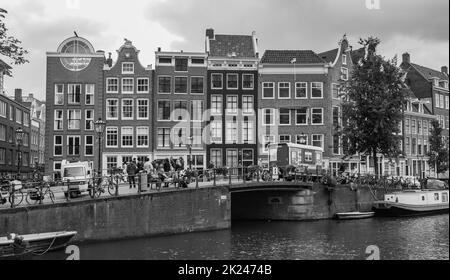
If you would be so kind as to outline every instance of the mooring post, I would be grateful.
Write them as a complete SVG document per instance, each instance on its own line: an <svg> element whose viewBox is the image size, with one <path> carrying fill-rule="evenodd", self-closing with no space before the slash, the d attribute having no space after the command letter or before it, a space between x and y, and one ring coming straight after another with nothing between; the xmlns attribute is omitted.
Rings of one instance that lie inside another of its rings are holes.
<svg viewBox="0 0 450 280"><path fill-rule="evenodd" d="M213 186L216 187L216 170L217 169L213 168Z"/></svg>

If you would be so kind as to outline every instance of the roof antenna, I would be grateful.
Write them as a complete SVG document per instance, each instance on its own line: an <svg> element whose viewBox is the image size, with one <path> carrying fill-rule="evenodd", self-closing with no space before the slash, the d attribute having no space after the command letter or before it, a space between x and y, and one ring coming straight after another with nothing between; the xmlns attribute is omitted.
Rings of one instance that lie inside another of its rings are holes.
<svg viewBox="0 0 450 280"><path fill-rule="evenodd" d="M79 37L76 31L74 31L75 36L78 37Z"/></svg>

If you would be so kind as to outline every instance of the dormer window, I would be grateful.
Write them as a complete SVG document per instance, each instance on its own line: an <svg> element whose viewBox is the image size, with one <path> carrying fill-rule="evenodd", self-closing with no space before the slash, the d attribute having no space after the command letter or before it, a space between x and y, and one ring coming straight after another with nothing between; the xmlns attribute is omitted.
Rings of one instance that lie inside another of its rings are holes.
<svg viewBox="0 0 450 280"><path fill-rule="evenodd" d="M342 63L343 65L347 65L347 55L343 54L345 55L342 55Z"/></svg>
<svg viewBox="0 0 450 280"><path fill-rule="evenodd" d="M434 85L435 87L439 87L439 79L434 79Z"/></svg>
<svg viewBox="0 0 450 280"><path fill-rule="evenodd" d="M129 62L126 62L122 63L122 74L134 74L134 63Z"/></svg>

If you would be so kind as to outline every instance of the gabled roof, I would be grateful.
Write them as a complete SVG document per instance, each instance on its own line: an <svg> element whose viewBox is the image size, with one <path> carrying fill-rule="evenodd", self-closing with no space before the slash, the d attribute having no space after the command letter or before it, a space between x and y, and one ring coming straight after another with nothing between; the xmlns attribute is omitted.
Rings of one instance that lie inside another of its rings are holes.
<svg viewBox="0 0 450 280"><path fill-rule="evenodd" d="M247 58L256 58L253 42L253 37L246 35L221 35L217 34L214 39L210 38L210 56L217 57Z"/></svg>
<svg viewBox="0 0 450 280"><path fill-rule="evenodd" d="M325 61L329 63L333 63L335 61L338 54L339 49L338 48L325 52L317 54Z"/></svg>
<svg viewBox="0 0 450 280"><path fill-rule="evenodd" d="M422 75L427 79L431 79L437 77L441 79L442 80L447 80L448 82L449 78L448 75L445 74L440 71L435 70L419 65L411 63L408 63L413 67Z"/></svg>
<svg viewBox="0 0 450 280"><path fill-rule="evenodd" d="M296 64L325 64L326 62L318 55L314 51L310 50L266 50L261 60L261 63L284 64L290 64L293 59L296 58Z"/></svg>

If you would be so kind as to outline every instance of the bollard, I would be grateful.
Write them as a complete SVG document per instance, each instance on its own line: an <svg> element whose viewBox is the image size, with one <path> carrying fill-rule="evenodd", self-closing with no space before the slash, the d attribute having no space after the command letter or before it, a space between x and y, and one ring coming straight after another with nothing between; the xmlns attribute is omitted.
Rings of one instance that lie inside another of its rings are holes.
<svg viewBox="0 0 450 280"><path fill-rule="evenodd" d="M214 167L213 172L213 186L216 187L216 170Z"/></svg>
<svg viewBox="0 0 450 280"><path fill-rule="evenodd" d="M200 188L199 187L199 183L198 172L197 170L195 174L196 176L196 189Z"/></svg>
<svg viewBox="0 0 450 280"><path fill-rule="evenodd" d="M141 191L142 176L141 172L139 173L138 174L138 194L141 194L142 190Z"/></svg>

